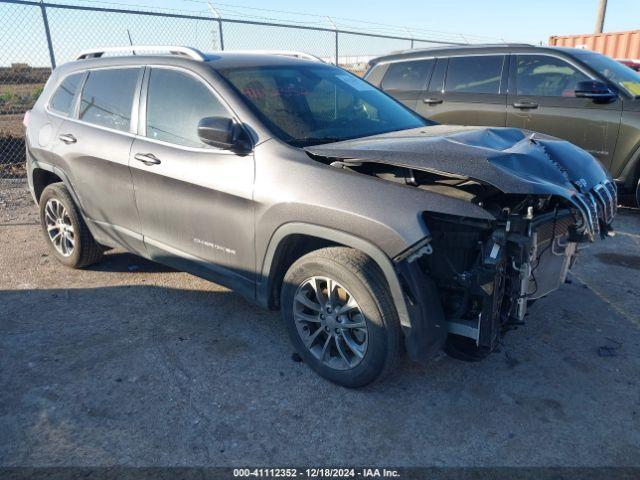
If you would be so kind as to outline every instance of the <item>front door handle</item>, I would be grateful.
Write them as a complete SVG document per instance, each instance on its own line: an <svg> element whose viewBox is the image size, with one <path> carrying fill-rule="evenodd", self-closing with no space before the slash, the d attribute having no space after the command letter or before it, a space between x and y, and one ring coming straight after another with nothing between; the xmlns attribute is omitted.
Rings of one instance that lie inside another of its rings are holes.
<svg viewBox="0 0 640 480"><path fill-rule="evenodd" d="M522 109L537 109L539 105L537 104L539 103L524 101L526 102L517 102L513 103L513 107L515 108Z"/></svg>
<svg viewBox="0 0 640 480"><path fill-rule="evenodd" d="M75 136L71 134L62 134L60 135L59 136L59 140L66 144L72 144L77 142L77 140Z"/></svg>
<svg viewBox="0 0 640 480"><path fill-rule="evenodd" d="M423 101L423 103L430 105L434 105L443 103L443 99L431 98L424 98Z"/></svg>
<svg viewBox="0 0 640 480"><path fill-rule="evenodd" d="M151 153L137 153L133 156L136 160L141 162L148 166L160 164L162 162L156 156Z"/></svg>

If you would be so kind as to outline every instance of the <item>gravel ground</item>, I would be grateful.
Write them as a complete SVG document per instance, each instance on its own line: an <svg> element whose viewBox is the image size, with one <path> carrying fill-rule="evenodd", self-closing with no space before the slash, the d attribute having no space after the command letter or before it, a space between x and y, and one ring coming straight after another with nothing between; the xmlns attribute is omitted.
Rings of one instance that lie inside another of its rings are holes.
<svg viewBox="0 0 640 480"><path fill-rule="evenodd" d="M49 257L36 222L36 211L23 186L0 185L0 442L0 466L90 466L101 465L160 466L333 465L460 466L640 466L640 303L640 214L627 209L616 222L620 235L585 250L571 283L532 306L526 325L509 334L500 350L481 363L465 363L442 356L424 367L405 361L389 381L358 391L346 390L319 379L304 364L296 362L278 314L257 309L224 288L121 252L110 252L102 263L82 272L64 268Z"/></svg>

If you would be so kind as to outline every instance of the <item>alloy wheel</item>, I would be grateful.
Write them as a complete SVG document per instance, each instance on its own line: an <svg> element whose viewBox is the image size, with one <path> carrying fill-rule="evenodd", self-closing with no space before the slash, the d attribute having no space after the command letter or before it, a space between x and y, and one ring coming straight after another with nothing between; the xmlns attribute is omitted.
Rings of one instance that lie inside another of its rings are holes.
<svg viewBox="0 0 640 480"><path fill-rule="evenodd" d="M44 211L46 228L48 236L55 249L64 257L68 257L73 254L75 246L75 234L73 224L66 208L59 200L52 198L47 201Z"/></svg>
<svg viewBox="0 0 640 480"><path fill-rule="evenodd" d="M327 277L314 276L304 281L297 289L293 303L293 312L296 329L306 348L319 360L328 367L338 370L346 370L356 367L363 359L367 351L368 341L367 323L358 303L348 290L335 280Z"/></svg>

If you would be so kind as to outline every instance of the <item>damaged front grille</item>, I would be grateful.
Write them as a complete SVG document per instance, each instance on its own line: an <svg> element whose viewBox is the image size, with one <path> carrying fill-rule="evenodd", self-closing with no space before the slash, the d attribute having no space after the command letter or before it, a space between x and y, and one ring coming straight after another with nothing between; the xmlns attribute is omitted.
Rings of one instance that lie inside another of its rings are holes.
<svg viewBox="0 0 640 480"><path fill-rule="evenodd" d="M573 198L580 211L583 221L582 227L585 233L593 240L599 234L604 235L609 231L609 226L613 220L617 212L617 188L614 182L607 180L598 184L588 192L582 193L577 193Z"/></svg>
<svg viewBox="0 0 640 480"><path fill-rule="evenodd" d="M607 184L598 184L593 190L594 193L602 210L604 219L607 224L611 222L616 214L617 210L617 191L614 182L607 182Z"/></svg>

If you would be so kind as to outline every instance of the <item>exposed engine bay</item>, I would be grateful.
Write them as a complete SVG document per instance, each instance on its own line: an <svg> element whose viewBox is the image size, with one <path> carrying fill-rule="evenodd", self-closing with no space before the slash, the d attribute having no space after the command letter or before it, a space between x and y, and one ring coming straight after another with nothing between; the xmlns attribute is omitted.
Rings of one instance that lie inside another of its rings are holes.
<svg viewBox="0 0 640 480"><path fill-rule="evenodd" d="M616 213L617 193L615 185L593 157L569 143L543 136L539 139L519 130L439 126L441 133L448 132L442 136L424 135L420 132L381 135L367 139L307 148L311 157L334 166L446 197L456 204L457 214L426 204L423 219L430 233L430 237L398 259L416 265L435 284L448 330L447 349L456 355L470 359L480 358L495 349L504 333L524 321L528 304L561 287L578 253L578 246L612 234L611 223ZM485 214L482 218L472 213L471 206L481 208Z"/></svg>
<svg viewBox="0 0 640 480"><path fill-rule="evenodd" d="M572 212L558 205L552 205L548 200L542 202L538 210L529 205L515 210L505 209L499 220L492 224L482 223L428 214L426 221L432 233L432 254L419 257L420 266L437 284L450 333L472 339L479 351L492 351L497 345L501 335L510 328L523 323L528 303L545 295L558 288L565 280L569 269L576 257L578 234L576 228L576 220ZM460 349L465 342L456 342Z"/></svg>
<svg viewBox="0 0 640 480"><path fill-rule="evenodd" d="M502 335L511 328L523 323L529 304L555 290L564 282L578 252L578 244L588 242L594 238L578 209L565 200L551 195L545 196L504 194L492 187L473 180L448 178L429 173L384 168L380 165L363 164L358 167L348 167L360 172L477 204L490 212L495 219L491 221L425 211L424 220L431 234L428 246L419 257L415 258L424 272L436 283L450 334L465 337L473 342L452 339L459 355L483 355L495 349ZM598 225L598 232L606 232L610 228L608 224Z"/></svg>

